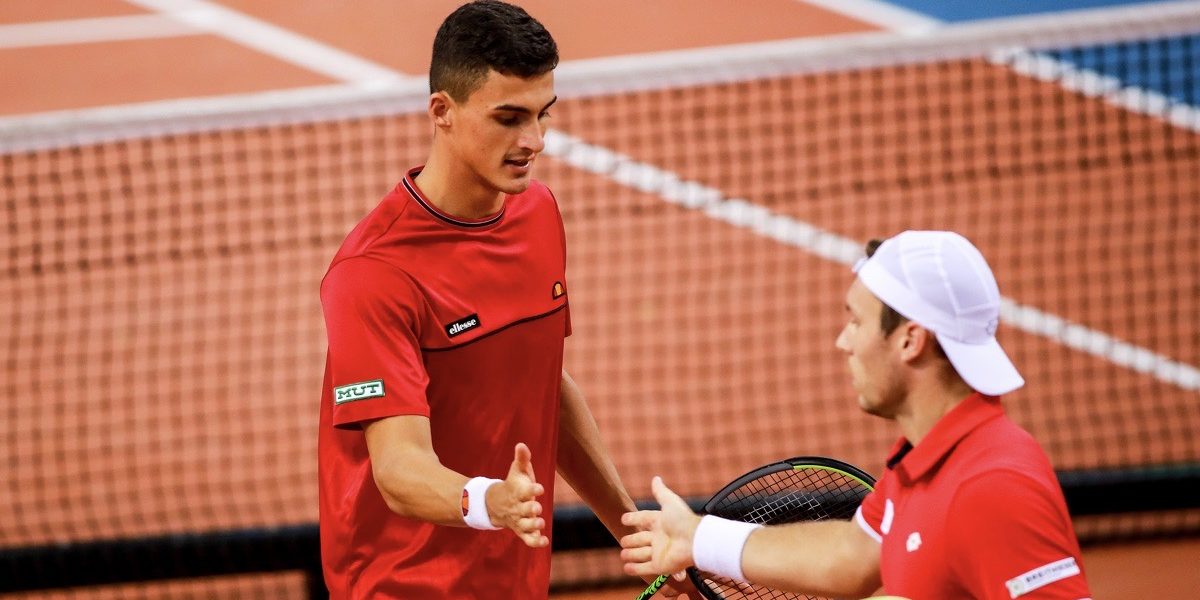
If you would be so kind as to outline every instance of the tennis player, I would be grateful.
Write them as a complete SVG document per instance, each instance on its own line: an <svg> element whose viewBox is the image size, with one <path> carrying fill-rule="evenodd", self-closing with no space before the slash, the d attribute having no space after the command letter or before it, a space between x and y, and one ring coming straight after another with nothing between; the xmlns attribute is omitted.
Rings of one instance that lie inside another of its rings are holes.
<svg viewBox="0 0 1200 600"><path fill-rule="evenodd" d="M618 477L582 393L563 369L564 337L571 333L563 226L555 197L530 174L542 149L548 114L556 99L553 74L558 58L555 42L545 28L522 9L496 0L465 4L446 18L433 41L428 112L434 134L427 163L413 169L348 235L324 277L320 291L329 344L322 396L319 431L319 509L323 573L332 597L338 599L413 599L546 598L548 593L553 482L556 469L617 537L634 531L619 521L634 505Z"/></svg>
<svg viewBox="0 0 1200 600"><path fill-rule="evenodd" d="M625 514L623 523L646 530L621 539L626 572L631 574L674 573L692 565L709 572L778 589L835 597L863 597L882 587L887 594L906 598L1053 599L1077 600L1090 597L1077 541L1055 473L1037 442L1006 416L997 397L1025 384L995 338L1001 300L994 276L980 252L962 236L951 232L907 231L881 243L872 241L845 298L848 319L835 344L845 355L860 407L870 414L896 421L903 436L893 447L876 490L867 496L853 521L832 521L765 527L697 515L656 477L652 488L663 509Z"/></svg>

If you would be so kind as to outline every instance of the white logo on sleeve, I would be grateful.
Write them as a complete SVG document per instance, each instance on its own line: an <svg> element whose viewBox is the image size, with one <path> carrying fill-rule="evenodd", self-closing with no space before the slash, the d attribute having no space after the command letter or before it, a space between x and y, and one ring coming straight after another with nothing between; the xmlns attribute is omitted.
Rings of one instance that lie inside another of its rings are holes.
<svg viewBox="0 0 1200 600"><path fill-rule="evenodd" d="M333 388L334 398L334 404L339 405L348 402L376 397L381 397L385 396L383 379L368 381Z"/></svg>
<svg viewBox="0 0 1200 600"><path fill-rule="evenodd" d="M1011 598L1014 599L1052 583L1081 573L1074 557L1068 557L1033 569L1005 582Z"/></svg>
<svg viewBox="0 0 1200 600"><path fill-rule="evenodd" d="M914 552L921 546L922 542L919 532L913 532L908 537L906 541L906 548L909 553Z"/></svg>
<svg viewBox="0 0 1200 600"><path fill-rule="evenodd" d="M880 528L882 535L887 535L890 531L894 517L894 507L893 503L890 499L886 499L884 514L881 523Z"/></svg>

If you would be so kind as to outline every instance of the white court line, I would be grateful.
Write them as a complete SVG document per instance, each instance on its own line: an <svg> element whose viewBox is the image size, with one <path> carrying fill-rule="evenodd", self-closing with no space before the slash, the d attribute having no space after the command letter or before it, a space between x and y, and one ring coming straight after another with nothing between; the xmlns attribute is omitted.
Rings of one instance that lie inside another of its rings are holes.
<svg viewBox="0 0 1200 600"><path fill-rule="evenodd" d="M1200 108L1176 100L1154 90L1126 85L1116 77L1105 75L1092 70L1079 68L1069 62L1059 60L1043 54L1020 49L1009 49L992 52L987 59L994 64L1005 65L1020 74L1043 81L1054 83L1065 89L1088 97L1099 98L1105 102L1130 112L1147 115L1164 120L1179 128L1200 132Z"/></svg>
<svg viewBox="0 0 1200 600"><path fill-rule="evenodd" d="M814 5L882 28L908 35L923 35L941 26L942 21L903 7L879 0L796 0L807 4Z"/></svg>
<svg viewBox="0 0 1200 600"><path fill-rule="evenodd" d="M405 75L373 62L288 30L206 0L125 0L132 4L162 13L181 22L337 80L367 87L385 87L400 81L419 78Z"/></svg>
<svg viewBox="0 0 1200 600"><path fill-rule="evenodd" d="M195 27L161 15L152 14L95 18L48 21L0 25L0 48L15 48L125 40L174 37L205 33Z"/></svg>
<svg viewBox="0 0 1200 600"><path fill-rule="evenodd" d="M1166 2L1157 4L1074 12L1067 22L1060 15L1011 18L981 23L948 25L918 38L889 32L850 36L831 42L800 40L739 46L728 64L719 64L720 49L651 54L638 58L648 68L629 71L630 59L567 63L560 67L560 95L588 95L648 88L647 79L666 85L656 77L672 69L671 85L741 80L802 72L821 72L839 68L902 64L923 58L944 60L986 54L980 47L1013 47L1012 39L1061 42L1065 36L1076 46L1136 38L1141 35L1171 35L1197 31L1200 15L1194 2ZM0 153L147 136L309 120L417 112L428 94L421 78L399 79L377 89L343 85L198 100L169 101L15 117L0 118ZM843 264L850 264L860 253L859 243L740 199L730 199L713 189L554 130L547 135L547 152L577 167L661 196L664 200L704 212L714 218ZM1189 390L1200 389L1200 369L1006 298L1001 313L1012 326ZM130 0L138 3L178 9L212 6L197 0ZM1027 50L1017 50L1014 57L1033 56L1032 70L1048 68L1046 62ZM1160 117L1146 99L1144 103L1138 111ZM194 13L191 17L210 19L223 13ZM1137 94L1121 90L1115 93L1137 98Z"/></svg>
<svg viewBox="0 0 1200 600"><path fill-rule="evenodd" d="M556 130L550 130L546 136L545 153L579 169L603 176L623 185L657 196L670 203L689 209L702 211L709 217L736 227L748 229L761 236L847 266L851 265L863 254L862 243L739 198L728 198L719 190L695 181L683 180L676 174ZM1001 307L1001 315L1005 322L1017 329L1037 335L1188 390L1200 390L1200 369L1038 309L1020 304L1004 296Z"/></svg>

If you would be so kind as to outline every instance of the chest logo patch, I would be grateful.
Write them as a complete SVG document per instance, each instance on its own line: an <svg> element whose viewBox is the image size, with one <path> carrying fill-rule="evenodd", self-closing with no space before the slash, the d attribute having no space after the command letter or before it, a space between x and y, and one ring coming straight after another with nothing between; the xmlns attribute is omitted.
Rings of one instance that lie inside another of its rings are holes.
<svg viewBox="0 0 1200 600"><path fill-rule="evenodd" d="M552 288L552 299L557 299L566 294L564 285L560 282L556 281Z"/></svg>
<svg viewBox="0 0 1200 600"><path fill-rule="evenodd" d="M477 314L472 314L447 325L445 328L449 337L454 337L461 334L476 328L480 327L480 320Z"/></svg>
<svg viewBox="0 0 1200 600"><path fill-rule="evenodd" d="M919 532L913 532L908 537L906 541L906 550L911 553L919 549L922 543L921 537Z"/></svg>
<svg viewBox="0 0 1200 600"><path fill-rule="evenodd" d="M383 379L378 379L364 382L350 384L333 388L334 400L334 404L338 405L353 401L376 397L381 397L385 396Z"/></svg>

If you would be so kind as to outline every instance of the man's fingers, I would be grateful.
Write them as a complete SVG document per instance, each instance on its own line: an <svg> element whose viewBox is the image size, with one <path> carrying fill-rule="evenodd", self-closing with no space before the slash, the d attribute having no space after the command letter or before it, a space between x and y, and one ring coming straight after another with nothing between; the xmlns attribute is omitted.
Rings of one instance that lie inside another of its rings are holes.
<svg viewBox="0 0 1200 600"><path fill-rule="evenodd" d="M624 548L634 548L646 546L651 546L653 533L646 531L642 531L631 534L625 536L620 539L620 546Z"/></svg>
<svg viewBox="0 0 1200 600"><path fill-rule="evenodd" d="M530 518L522 518L517 520L517 529L523 532L539 532L543 530L545 526L545 520L539 517L534 517Z"/></svg>
<svg viewBox="0 0 1200 600"><path fill-rule="evenodd" d="M625 562L623 568L624 572L629 575L641 577L650 576L657 576L658 571L651 562Z"/></svg>
<svg viewBox="0 0 1200 600"><path fill-rule="evenodd" d="M519 536L526 545L533 548L539 548L549 546L549 539L545 536L539 533L526 533Z"/></svg>
<svg viewBox="0 0 1200 600"><path fill-rule="evenodd" d="M522 504L526 502L535 501L536 498L544 493L544 488L541 484L517 481L512 484L512 490L516 501Z"/></svg>
<svg viewBox="0 0 1200 600"><path fill-rule="evenodd" d="M655 476L652 480L651 488L654 496L658 503L665 508L669 503L682 502L682 499L674 492L668 488L659 476Z"/></svg>
<svg viewBox="0 0 1200 600"><path fill-rule="evenodd" d="M514 472L520 473L528 476L531 480L536 481L531 460L531 453L527 445L519 442L514 448L514 459L510 474Z"/></svg>
<svg viewBox="0 0 1200 600"><path fill-rule="evenodd" d="M622 515L622 524L643 529L650 529L657 521L660 515L660 511L654 510L645 510L626 513Z"/></svg>
<svg viewBox="0 0 1200 600"><path fill-rule="evenodd" d="M536 517L540 515L542 510L542 507L540 503L535 501L530 501L522 504L519 510L519 514L524 517Z"/></svg>
<svg viewBox="0 0 1200 600"><path fill-rule="evenodd" d="M620 557L624 562L637 563L644 563L652 560L652 548L648 546L641 546L643 547L627 548L621 550Z"/></svg>

